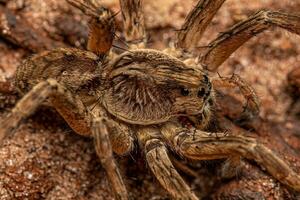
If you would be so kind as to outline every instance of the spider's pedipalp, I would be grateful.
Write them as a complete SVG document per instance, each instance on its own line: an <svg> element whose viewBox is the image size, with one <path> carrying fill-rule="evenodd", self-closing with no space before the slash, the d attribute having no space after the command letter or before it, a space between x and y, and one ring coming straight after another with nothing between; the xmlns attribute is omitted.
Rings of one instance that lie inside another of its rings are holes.
<svg viewBox="0 0 300 200"><path fill-rule="evenodd" d="M142 4L141 0L120 0L120 4L123 18L123 23L125 34L125 38L127 42L131 44L135 44L140 48L144 48L146 44L146 32L144 22L144 17L141 3Z"/></svg>
<svg viewBox="0 0 300 200"><path fill-rule="evenodd" d="M111 145L106 123L108 123L108 121L107 121L102 118L94 118L92 122L92 130L95 146L96 152L100 160L102 165L105 169L113 189L115 195L117 200L127 200L128 198L128 194L126 188L119 170L113 155L112 145Z"/></svg>
<svg viewBox="0 0 300 200"><path fill-rule="evenodd" d="M292 188L297 191L300 191L300 176L272 151L254 138L237 134L233 135L224 136L224 133L218 133L212 134L199 130L191 132L188 130L180 127L180 124L170 122L162 127L162 133L177 152L187 158L195 160L209 160L227 158L231 156L241 156L247 159L256 161L260 165L264 167L272 176L282 183Z"/></svg>
<svg viewBox="0 0 300 200"><path fill-rule="evenodd" d="M273 26L277 26L287 30L293 33L300 35L300 16L279 12L274 11L262 10L249 17L249 18L235 25L228 30L222 33L208 45L208 47L204 54L200 56L200 63L210 71L216 71L221 64L234 52L243 44L253 37L267 29Z"/></svg>
<svg viewBox="0 0 300 200"><path fill-rule="evenodd" d="M179 31L178 30L176 45L179 48L187 49L191 49L194 47L196 47L198 42L209 24L212 20L216 13L224 2L226 1L224 0L199 0L199 1L196 6L192 9L186 18L184 23Z"/></svg>
<svg viewBox="0 0 300 200"><path fill-rule="evenodd" d="M259 99L256 93L252 87L244 80L239 76L236 74L231 75L233 76L227 77L218 77L220 78L212 80L215 89L224 88L229 88L238 87L241 93L242 94L246 101L243 112L239 115L239 119L242 120L251 120L258 116L259 114L260 108L260 104Z"/></svg>
<svg viewBox="0 0 300 200"><path fill-rule="evenodd" d="M171 194L174 199L179 199L196 200L198 199L189 186L185 182L174 167L167 153L167 149L163 143L160 139L160 134L158 129L151 127L144 128L140 128L138 132L138 137L139 141L144 148L145 153L147 162L151 170L158 180L163 187Z"/></svg>

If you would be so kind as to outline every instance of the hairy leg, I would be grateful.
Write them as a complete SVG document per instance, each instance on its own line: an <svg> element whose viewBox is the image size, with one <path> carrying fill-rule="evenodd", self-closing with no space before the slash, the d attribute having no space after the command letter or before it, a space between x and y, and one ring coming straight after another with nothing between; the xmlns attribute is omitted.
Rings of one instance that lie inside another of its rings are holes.
<svg viewBox="0 0 300 200"><path fill-rule="evenodd" d="M30 115L48 98L56 109L63 117L74 131L82 135L90 135L90 129L89 125L90 121L87 111L80 99L74 95L62 86L54 79L50 79L41 82L32 88L17 104L13 109L11 113L0 123L0 142L8 135L12 133L14 129L18 127L22 120L26 118Z"/></svg>
<svg viewBox="0 0 300 200"><path fill-rule="evenodd" d="M200 63L206 68L211 71L216 71L221 64L234 52L243 44L253 37L267 29L273 26L277 26L287 30L293 33L300 34L300 16L279 12L272 11L262 10L249 17L249 18L235 25L228 30L222 33L214 40L209 44L207 49L205 53L200 56Z"/></svg>
<svg viewBox="0 0 300 200"><path fill-rule="evenodd" d="M131 152L134 148L134 140L133 131L128 126L124 124L108 118L106 118L107 122L106 124L108 128L109 132L109 136L111 144L112 144L112 148L114 152L115 153L119 155L125 155ZM101 116L103 116L102 113Z"/></svg>
<svg viewBox="0 0 300 200"><path fill-rule="evenodd" d="M89 16L95 17L95 18L99 17L98 13L97 12L97 6L93 4L90 0L87 1L83 0L66 0L68 3L75 7L79 9L85 14Z"/></svg>
<svg viewBox="0 0 300 200"><path fill-rule="evenodd" d="M212 20L216 13L224 2L226 1L224 0L199 0L197 4L190 12L186 18L184 23L181 28L178 32L177 37L176 46L180 48L186 49L190 49L197 46L197 44L209 24Z"/></svg>
<svg viewBox="0 0 300 200"><path fill-rule="evenodd" d="M167 153L167 149L164 145L160 138L160 134L157 128L148 127L139 129L138 134L138 138L141 144L145 149L146 159L153 173L156 177L160 183L171 195L175 199L194 199L194 200L198 199L189 187L178 173L171 162Z"/></svg>
<svg viewBox="0 0 300 200"><path fill-rule="evenodd" d="M206 160L219 159L234 156L241 156L255 161L262 166L275 178L282 183L292 188L297 191L300 191L300 176L292 169L279 157L276 154L254 138L241 135L229 135L225 136L224 133L213 133L215 134L208 133L198 130L192 132L186 129L182 128L180 124L173 122L169 122L162 129L162 133L164 136L174 148L177 152L187 158L198 160Z"/></svg>
<svg viewBox="0 0 300 200"><path fill-rule="evenodd" d="M145 47L146 41L146 32L144 22L144 17L141 3L143 2L140 0L120 0L120 4L122 12L124 29L125 33L125 40L131 44L135 44L140 48L141 48Z"/></svg>
<svg viewBox="0 0 300 200"><path fill-rule="evenodd" d="M72 129L79 134L87 136L93 135L98 156L100 157L101 162L106 170L115 192L117 195L118 199L127 199L127 192L126 190L114 161L112 157L112 146L113 146L115 153L122 154L129 152L133 147L133 139L129 133L129 128L121 123L106 121L111 123L106 124L112 131L109 139L106 126L102 121L104 120L93 120L91 129L91 115L78 97L74 95L55 80L53 79L49 79L41 82L32 88L17 104L9 115L0 123L0 141L2 141L4 137L12 133L15 128L27 117L31 114L47 99L51 102L52 106L60 113ZM122 144L120 144L120 139L122 139ZM110 139L112 141L112 145L111 144Z"/></svg>
<svg viewBox="0 0 300 200"><path fill-rule="evenodd" d="M128 194L124 183L122 177L118 168L115 160L113 156L112 146L110 142L109 134L107 129L107 125L109 122L102 118L94 118L92 124L92 130L96 152L100 160L102 165L106 171L107 174L110 182L112 184L112 188L116 197L116 199L120 200L124 200L128 199Z"/></svg>
<svg viewBox="0 0 300 200"><path fill-rule="evenodd" d="M80 0L67 0L68 3L81 10L85 14L91 17L89 24L89 36L87 46L87 50L91 51L100 57L100 58L106 55L108 55L112 45L115 34L115 28L114 15L107 9L99 5L95 5L91 0L86 1Z"/></svg>

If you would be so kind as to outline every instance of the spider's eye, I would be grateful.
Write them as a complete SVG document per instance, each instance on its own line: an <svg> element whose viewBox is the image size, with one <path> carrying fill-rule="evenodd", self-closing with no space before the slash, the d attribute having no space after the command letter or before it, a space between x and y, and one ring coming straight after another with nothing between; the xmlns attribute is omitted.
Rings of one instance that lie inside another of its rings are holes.
<svg viewBox="0 0 300 200"><path fill-rule="evenodd" d="M188 96L190 92L189 90L185 88L181 88L181 94L184 96Z"/></svg>
<svg viewBox="0 0 300 200"><path fill-rule="evenodd" d="M206 85L209 81L208 76L206 75L204 75L204 83L206 83Z"/></svg>
<svg viewBox="0 0 300 200"><path fill-rule="evenodd" d="M197 95L200 99L202 97L205 95L205 90L206 89L202 88L198 91Z"/></svg>

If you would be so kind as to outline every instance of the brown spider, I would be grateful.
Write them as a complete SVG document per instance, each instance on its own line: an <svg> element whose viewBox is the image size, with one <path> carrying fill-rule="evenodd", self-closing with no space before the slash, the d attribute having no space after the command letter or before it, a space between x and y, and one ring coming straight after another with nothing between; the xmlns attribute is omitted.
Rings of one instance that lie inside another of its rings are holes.
<svg viewBox="0 0 300 200"><path fill-rule="evenodd" d="M26 60L17 70L15 84L20 93L25 94L0 125L0 141L12 133L22 120L31 114L44 102L50 103L60 114L74 131L80 135L93 137L97 154L107 174L117 199L128 199L128 194L116 163L113 157L113 152L123 156L134 148L134 141L138 139L140 146L144 149L147 161L153 173L161 184L174 199L198 199L176 170L168 156L167 145L184 157L197 160L207 160L229 158L229 168L235 168L240 156L254 160L261 165L277 180L295 190L300 192L300 176L295 172L279 157L254 138L242 134L212 133L203 131L210 121L212 114L211 110L215 103L214 87L220 87L237 85L247 100L246 114L256 116L259 110L257 100L253 90L241 79L235 75L230 78L211 79L208 75L209 71L214 71L241 45L255 35L271 26L276 25L300 35L300 17L279 12L267 11L260 11L219 36L207 46L206 53L198 58L187 52L193 49L215 14L225 0L200 0L188 16L182 28L177 34L176 48L168 48L162 51L145 48L147 43L140 0L120 0L124 23L125 39L130 45L129 50L117 56L111 49L114 33L113 15L107 9L98 7L88 1L70 0L67 1L92 17L87 51L70 48L63 48L41 53ZM197 129L186 128L179 117L184 118Z"/></svg>

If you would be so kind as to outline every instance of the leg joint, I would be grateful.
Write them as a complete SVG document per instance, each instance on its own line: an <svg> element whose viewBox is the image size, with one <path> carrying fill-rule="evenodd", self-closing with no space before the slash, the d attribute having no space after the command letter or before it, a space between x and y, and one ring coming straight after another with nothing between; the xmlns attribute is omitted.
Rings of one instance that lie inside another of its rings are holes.
<svg viewBox="0 0 300 200"><path fill-rule="evenodd" d="M48 79L47 80L47 81L50 87L54 89L57 89L59 86L59 84L57 80L50 78Z"/></svg>
<svg viewBox="0 0 300 200"><path fill-rule="evenodd" d="M105 119L101 117L96 117L92 119L92 127L97 127L101 126L101 124L105 123Z"/></svg>
<svg viewBox="0 0 300 200"><path fill-rule="evenodd" d="M258 19L261 20L266 24L270 24L271 22L271 14L275 12L265 9L260 10L256 15L257 17L258 15Z"/></svg>
<svg viewBox="0 0 300 200"><path fill-rule="evenodd" d="M150 152L150 151L159 147L163 147L164 146L163 142L158 139L152 139L148 140L145 144L145 149L146 153Z"/></svg>

